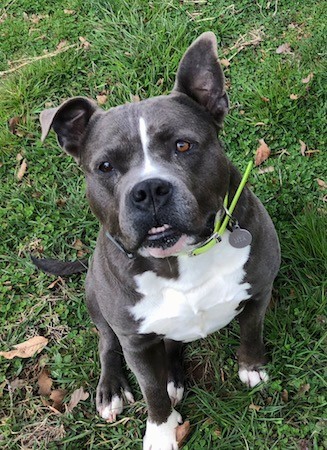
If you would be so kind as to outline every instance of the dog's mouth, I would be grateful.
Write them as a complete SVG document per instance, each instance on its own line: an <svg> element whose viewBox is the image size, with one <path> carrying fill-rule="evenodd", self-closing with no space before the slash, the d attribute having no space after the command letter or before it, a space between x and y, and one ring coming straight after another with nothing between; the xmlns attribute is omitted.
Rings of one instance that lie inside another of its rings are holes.
<svg viewBox="0 0 327 450"><path fill-rule="evenodd" d="M156 227L152 227L148 232L144 241L143 240L142 248L146 250L150 256L161 258L177 254L182 251L185 246L186 242L187 236L180 231L168 224L164 224L164 225Z"/></svg>

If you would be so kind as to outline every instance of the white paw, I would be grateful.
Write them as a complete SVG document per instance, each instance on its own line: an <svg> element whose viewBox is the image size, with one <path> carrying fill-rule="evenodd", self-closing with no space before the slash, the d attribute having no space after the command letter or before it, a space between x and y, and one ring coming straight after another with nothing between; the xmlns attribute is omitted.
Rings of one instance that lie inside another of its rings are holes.
<svg viewBox="0 0 327 450"><path fill-rule="evenodd" d="M265 370L254 370L240 369L238 373L239 375L240 380L249 387L253 387L259 384L259 383L266 382L269 380L269 376Z"/></svg>
<svg viewBox="0 0 327 450"><path fill-rule="evenodd" d="M172 413L171 413L166 422L159 425L149 420L147 421L146 432L143 442L143 450L178 450L178 446L176 438L176 429L178 425L182 423L182 418L180 414L173 409Z"/></svg>
<svg viewBox="0 0 327 450"><path fill-rule="evenodd" d="M98 408L98 412L101 417L111 423L115 421L116 421L118 415L122 413L123 409L123 400L122 396L114 395L111 400L112 401L108 404L104 403ZM133 395L129 392L128 391L124 391L124 395L129 403L134 403L134 399Z"/></svg>
<svg viewBox="0 0 327 450"><path fill-rule="evenodd" d="M184 391L184 386L176 387L174 382L172 381L167 384L167 391L169 396L171 400L172 406L175 407L182 399Z"/></svg>

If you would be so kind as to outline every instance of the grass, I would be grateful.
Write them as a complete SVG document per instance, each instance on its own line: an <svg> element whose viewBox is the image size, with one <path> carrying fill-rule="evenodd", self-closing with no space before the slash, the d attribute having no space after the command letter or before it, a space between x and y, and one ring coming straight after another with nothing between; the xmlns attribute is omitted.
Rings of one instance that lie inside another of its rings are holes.
<svg viewBox="0 0 327 450"><path fill-rule="evenodd" d="M327 447L326 418L326 271L326 191L317 183L317 179L326 181L325 131L326 101L325 33L326 9L324 2L287 0L276 2L241 0L233 4L223 0L219 2L117 0L112 2L100 0L35 1L5 0L0 16L0 72L12 68L7 62L39 56L70 44L77 45L52 57L34 62L0 78L0 217L2 234L0 248L0 348L4 350L35 335L45 335L50 341L41 354L29 359L0 360L0 447L6 449L140 449L145 422L145 404L131 374L137 403L125 409L125 419L113 425L104 424L95 414L95 392L99 371L96 334L86 312L83 297L83 277L73 277L48 288L53 278L35 271L29 259L29 252L35 248L47 255L69 260L79 258L82 252L74 243L79 238L84 244L83 251L93 252L98 226L85 201L83 175L74 162L59 150L52 134L45 144L41 144L38 116L43 108L74 95L96 96L104 92L108 97L105 108L131 100L135 94L142 98L168 93L172 87L178 62L184 50L201 31L212 30L217 34L220 58L231 60L225 71L232 107L222 135L229 156L242 171L263 137L273 153L263 167L274 166L274 171L261 174L255 168L250 182L273 218L281 240L283 260L266 320L265 335L271 358L269 384L249 391L238 380L235 353L238 343L238 329L235 323L204 341L194 342L187 350L188 389L179 410L191 423L192 431L184 450L217 449L323 449ZM71 412L57 415L49 410L38 393L37 376L44 364L49 368L54 388L67 389L67 397L81 385L91 396ZM28 169L21 181L16 180L22 157L27 160ZM290 43L291 54L276 54L276 48L283 43ZM13 117L20 118L14 134L10 132L7 123ZM262 40L256 45L239 46L259 35ZM301 156L299 139L306 143L308 152ZM91 44L87 50L78 39L81 35ZM314 77L307 83L302 82L311 72Z"/></svg>

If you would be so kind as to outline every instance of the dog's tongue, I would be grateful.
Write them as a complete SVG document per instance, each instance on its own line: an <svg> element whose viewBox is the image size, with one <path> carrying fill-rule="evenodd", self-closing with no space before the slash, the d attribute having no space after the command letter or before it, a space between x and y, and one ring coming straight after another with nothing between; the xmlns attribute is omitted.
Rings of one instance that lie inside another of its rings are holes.
<svg viewBox="0 0 327 450"><path fill-rule="evenodd" d="M177 254L182 251L186 243L187 237L186 235L182 235L174 245L165 249L153 247L154 248L148 248L149 255L156 258L163 258L171 256L175 254Z"/></svg>

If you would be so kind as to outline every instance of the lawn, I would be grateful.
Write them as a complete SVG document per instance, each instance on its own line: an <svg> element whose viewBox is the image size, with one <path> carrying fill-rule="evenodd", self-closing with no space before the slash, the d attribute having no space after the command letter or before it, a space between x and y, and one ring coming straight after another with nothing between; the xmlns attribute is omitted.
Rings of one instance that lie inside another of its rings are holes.
<svg viewBox="0 0 327 450"><path fill-rule="evenodd" d="M230 159L243 171L263 139L272 151L269 159L251 173L250 184L272 216L281 240L283 261L265 323L265 336L270 356L269 370L270 382L249 391L238 380L235 350L238 345L238 327L236 322L205 340L189 345L186 353L187 391L178 411L191 422L191 432L183 450L280 449L327 449L326 390L326 301L327 245L326 241L327 161L324 152L326 144L326 2L291 0L188 1L100 0L4 0L0 15L0 217L1 230L0 257L0 351L6 351L34 336L44 336L49 341L41 352L30 358L0 359L0 447L6 449L140 449L145 426L145 404L132 375L130 375L137 402L126 408L118 423L106 424L95 415L95 390L100 370L97 352L97 335L84 306L83 276L59 279L36 271L29 258L31 252L70 261L91 255L99 228L86 203L83 175L73 160L58 148L53 132L43 145L40 140L39 113L71 96L82 95L96 99L106 109L119 104L168 93L172 88L179 59L189 44L203 31L210 30L216 34L232 107L221 136ZM72 394L81 387L90 395L73 407L68 407ZM51 382L52 398L40 388L42 377Z"/></svg>

